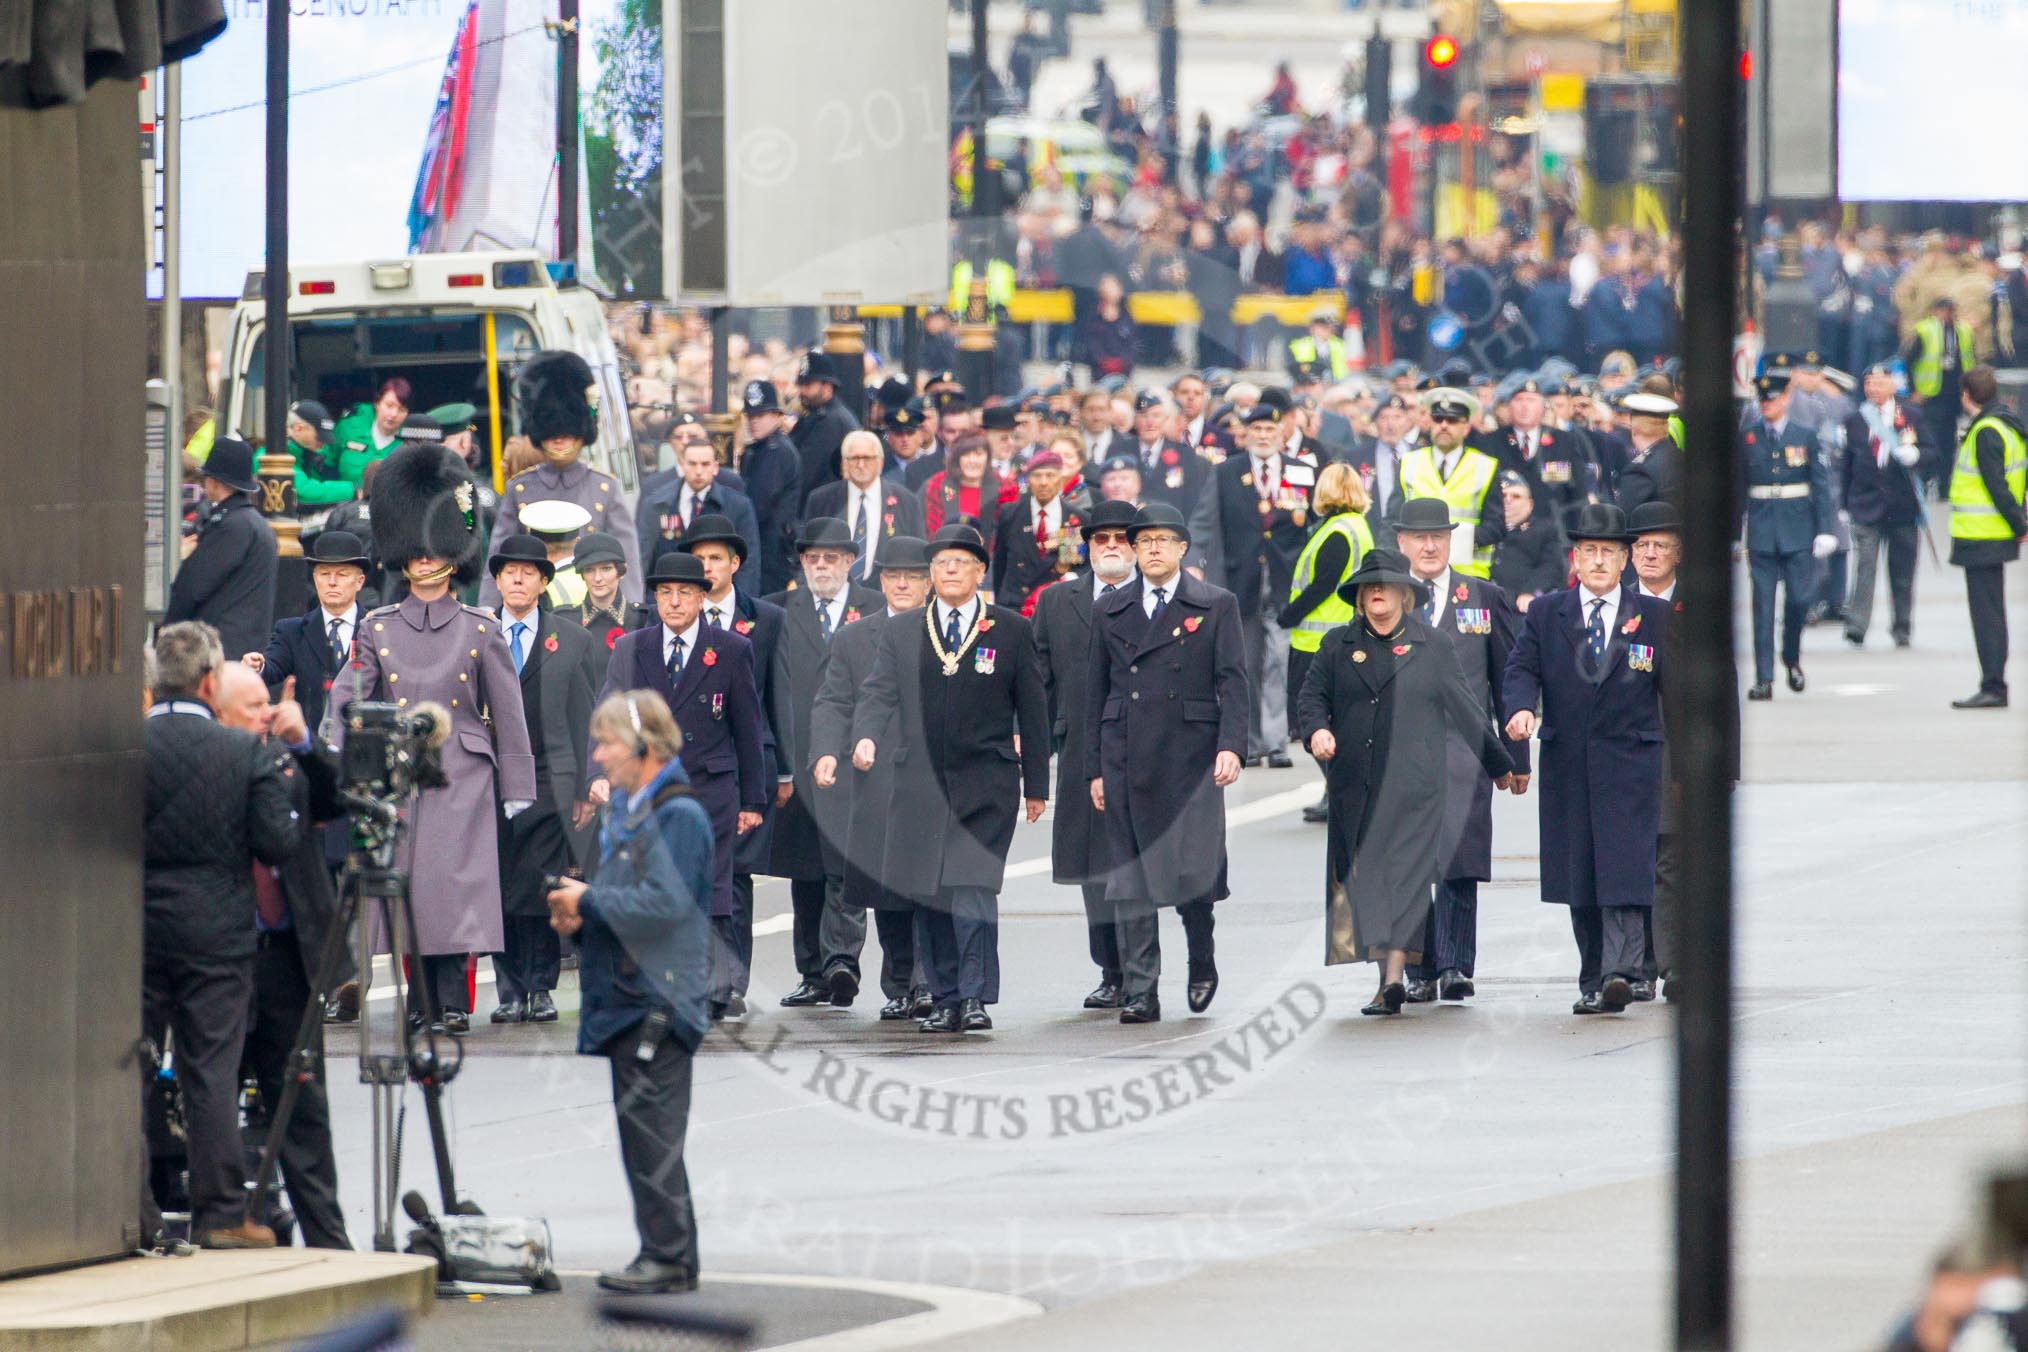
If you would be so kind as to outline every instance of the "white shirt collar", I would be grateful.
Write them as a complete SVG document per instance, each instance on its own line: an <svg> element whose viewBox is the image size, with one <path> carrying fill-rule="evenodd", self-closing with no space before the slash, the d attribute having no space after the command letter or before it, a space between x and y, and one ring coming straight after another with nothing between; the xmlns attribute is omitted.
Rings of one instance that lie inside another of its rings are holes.
<svg viewBox="0 0 2028 1352"><path fill-rule="evenodd" d="M526 624L531 634L539 628L539 603L524 614L516 614L509 610L503 601L499 611L499 618L502 625L511 634L513 627L517 624Z"/></svg>
<svg viewBox="0 0 2028 1352"><path fill-rule="evenodd" d="M175 714L185 714L197 716L216 722L216 713L200 700L179 698L171 698L155 704L147 711L147 716L151 718Z"/></svg>
<svg viewBox="0 0 2028 1352"><path fill-rule="evenodd" d="M1094 572L1092 576L1093 596L1095 600L1105 592L1106 587L1110 585L1116 590L1131 585L1136 579L1138 571L1130 571L1126 577L1117 583L1108 584Z"/></svg>
<svg viewBox="0 0 2028 1352"><path fill-rule="evenodd" d="M702 621L701 616L692 622L688 628L679 635L673 634L665 622L662 627L662 652L665 665L670 657L674 638L681 637L684 644L684 662L686 666L697 653Z"/></svg>
<svg viewBox="0 0 2028 1352"><path fill-rule="evenodd" d="M1033 524L1045 523L1053 530L1061 520L1061 507L1062 499L1060 494L1047 504L1037 503L1031 498L1033 509L1031 520Z"/></svg>
<svg viewBox="0 0 2028 1352"><path fill-rule="evenodd" d="M738 599L736 590L729 590L724 600L715 600L707 596L700 612L700 621L713 607L719 610L723 619L723 625L729 627L733 621L737 619Z"/></svg>
<svg viewBox="0 0 2028 1352"><path fill-rule="evenodd" d="M1663 591L1656 591L1650 590L1645 582L1638 583L1638 594L1668 601L1672 600L1677 587L1677 582L1673 580Z"/></svg>
<svg viewBox="0 0 2028 1352"><path fill-rule="evenodd" d="M347 632L356 626L359 615L359 607L356 601L344 611L335 615L319 605L320 625L328 632L331 621L335 619L339 620Z"/></svg>
<svg viewBox="0 0 2028 1352"><path fill-rule="evenodd" d="M959 628L961 636L969 633L971 625L980 608L980 598L975 594L973 598L955 612L959 615ZM939 598L934 602L937 627L940 635L948 629L953 609Z"/></svg>
<svg viewBox="0 0 2028 1352"><path fill-rule="evenodd" d="M1170 577L1166 582L1159 584L1151 584L1147 578L1142 579L1145 584L1141 600L1144 613L1152 617L1156 603L1154 594L1158 588L1164 592L1164 604L1174 601L1181 577L1180 573Z"/></svg>
<svg viewBox="0 0 2028 1352"><path fill-rule="evenodd" d="M1621 597L1621 588L1615 585L1601 598L1579 584L1580 618L1588 625L1591 619L1594 601L1602 600L1604 604L1599 613L1609 638L1614 625Z"/></svg>

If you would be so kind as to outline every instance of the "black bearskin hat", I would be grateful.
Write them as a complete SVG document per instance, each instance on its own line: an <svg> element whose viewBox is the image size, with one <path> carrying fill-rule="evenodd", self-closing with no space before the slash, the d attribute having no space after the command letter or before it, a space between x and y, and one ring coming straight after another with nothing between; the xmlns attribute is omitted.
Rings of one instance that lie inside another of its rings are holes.
<svg viewBox="0 0 2028 1352"><path fill-rule="evenodd" d="M537 354L522 369L515 380L514 395L519 414L521 432L539 448L546 439L558 436L575 436L588 446L596 442L598 418L587 393L596 380L588 364L574 352L547 351Z"/></svg>
<svg viewBox="0 0 2028 1352"><path fill-rule="evenodd" d="M419 556L443 558L455 565L454 584L462 586L477 580L483 563L476 485L460 457L439 443L419 443L398 447L375 468L370 500L370 516L375 550L384 566L397 571Z"/></svg>

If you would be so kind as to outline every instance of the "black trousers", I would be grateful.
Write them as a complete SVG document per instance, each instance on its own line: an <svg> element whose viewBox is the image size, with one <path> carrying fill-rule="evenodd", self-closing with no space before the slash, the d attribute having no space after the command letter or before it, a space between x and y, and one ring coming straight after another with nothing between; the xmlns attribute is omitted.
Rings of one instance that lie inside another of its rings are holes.
<svg viewBox="0 0 2028 1352"><path fill-rule="evenodd" d="M1644 950L1640 976L1649 981L1670 976L1673 972L1680 939L1678 893L1681 854L1678 833L1666 832L1658 837L1655 904L1644 916Z"/></svg>
<svg viewBox="0 0 2028 1352"><path fill-rule="evenodd" d="M432 995L435 1010L441 1013L452 1009L470 1014L470 989L467 978L468 957L464 954L423 955L421 973L410 973L409 989L409 1004L412 1012L423 1013L425 990Z"/></svg>
<svg viewBox="0 0 2028 1352"><path fill-rule="evenodd" d="M1113 906L1106 898L1106 883L1099 881L1080 884L1088 926L1088 948L1092 961L1100 968L1102 984L1118 986L1123 980L1117 924Z"/></svg>
<svg viewBox="0 0 2028 1352"><path fill-rule="evenodd" d="M496 996L501 1003L524 999L535 993L553 993L558 983L561 964L561 940L547 917L504 915L504 952L495 955Z"/></svg>
<svg viewBox="0 0 2028 1352"><path fill-rule="evenodd" d="M1801 638L1805 618L1818 590L1817 564L1808 551L1782 555L1757 550L1749 555L1756 683L1772 683L1774 672L1775 591L1779 582L1783 595L1780 654L1786 666L1800 665Z"/></svg>
<svg viewBox="0 0 2028 1352"><path fill-rule="evenodd" d="M999 995L998 894L984 888L958 887L942 889L935 897L918 903L914 912L916 953L920 958L933 1000L940 1006L954 1005L968 998L996 1004Z"/></svg>
<svg viewBox="0 0 2028 1352"><path fill-rule="evenodd" d="M2009 641L2004 592L2004 566L1995 565L1965 568L1969 609L1981 674L1980 690L2004 696L2008 693L2005 676Z"/></svg>
<svg viewBox="0 0 2028 1352"><path fill-rule="evenodd" d="M278 1155L282 1177L306 1247L351 1249L339 1201L324 1073L322 1017L313 1022L311 1052L315 1059L314 1074L300 1090ZM257 1080L261 1103L272 1113L279 1107L289 1059L311 991L295 931L261 934L254 962L253 996L242 1058L242 1071Z"/></svg>
<svg viewBox="0 0 2028 1352"><path fill-rule="evenodd" d="M743 998L748 990L753 950L753 907L754 879L752 874L735 873L733 879L734 913L729 916L712 916L710 923L712 938L708 967L708 998L715 1002L726 1002L735 994Z"/></svg>
<svg viewBox="0 0 2028 1352"><path fill-rule="evenodd" d="M1448 970L1455 970L1467 977L1475 976L1477 900L1478 881L1473 879L1439 881L1435 888L1433 902L1423 940L1424 961L1409 968L1409 975L1418 980L1431 980Z"/></svg>
<svg viewBox="0 0 2028 1352"><path fill-rule="evenodd" d="M1117 940L1122 972L1122 987L1127 998L1158 994L1161 963L1159 936L1159 909L1146 901L1118 902ZM1185 933L1190 980L1206 979L1215 969L1213 902L1200 900L1176 907Z"/></svg>
<svg viewBox="0 0 2028 1352"><path fill-rule="evenodd" d="M225 960L155 951L151 945L143 962L143 1029L160 1046L165 1032L173 1037L174 1068L184 1101L192 1236L238 1225L244 1217L247 1181L238 1107L239 1071L253 993L253 957ZM153 1103L144 1103L144 1121L152 1115ZM152 1098L154 1079L150 1076L145 1094Z"/></svg>
<svg viewBox="0 0 2028 1352"><path fill-rule="evenodd" d="M791 879L791 890L794 924L792 942L797 971L805 980L816 981L839 967L850 971L856 979L860 974L860 959L865 943L867 923L864 910L843 905L844 879L842 874L816 879Z"/></svg>
<svg viewBox="0 0 2028 1352"><path fill-rule="evenodd" d="M917 955L915 914L912 909L875 909L872 914L882 953L880 983L883 995L890 999L899 999L927 986Z"/></svg>
<svg viewBox="0 0 2028 1352"><path fill-rule="evenodd" d="M670 1036L664 1036L649 1063L636 1059L637 1039L630 1035L619 1039L610 1061L621 1157L632 1197L641 1255L697 1273L699 1264L696 1219L683 1155L692 1088L692 1054Z"/></svg>
<svg viewBox="0 0 2028 1352"><path fill-rule="evenodd" d="M1589 995L1600 991L1605 981L1613 977L1635 980L1642 976L1646 908L1617 906L1609 907L1574 907L1570 908L1572 929L1578 945L1580 961L1579 982L1581 994Z"/></svg>

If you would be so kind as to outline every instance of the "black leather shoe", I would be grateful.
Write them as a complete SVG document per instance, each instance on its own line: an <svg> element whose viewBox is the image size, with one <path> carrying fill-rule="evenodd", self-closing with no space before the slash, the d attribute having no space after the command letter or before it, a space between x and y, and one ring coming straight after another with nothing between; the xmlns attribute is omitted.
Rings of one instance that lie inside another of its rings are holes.
<svg viewBox="0 0 2028 1352"><path fill-rule="evenodd" d="M1210 968L1201 977L1193 974L1187 985L1187 1003L1191 1013L1205 1013L1213 999L1219 986L1219 978L1215 968Z"/></svg>
<svg viewBox="0 0 2028 1352"><path fill-rule="evenodd" d="M1126 1000L1120 1010L1119 1021L1123 1024L1146 1024L1160 1022L1162 1018L1158 996L1152 992Z"/></svg>
<svg viewBox="0 0 2028 1352"><path fill-rule="evenodd" d="M446 1010L440 1022L441 1030L455 1036L465 1036L469 1031L469 1016L464 1010Z"/></svg>
<svg viewBox="0 0 2028 1352"><path fill-rule="evenodd" d="M1801 693L1805 688L1805 679L1803 671L1799 665L1791 665L1786 668L1786 682L1788 687L1792 692Z"/></svg>
<svg viewBox="0 0 2028 1352"><path fill-rule="evenodd" d="M742 995L736 992L729 995L725 1003L727 1017L737 1018L743 1016L747 1013L747 1005Z"/></svg>
<svg viewBox="0 0 2028 1352"><path fill-rule="evenodd" d="M726 1017L728 1007L725 1001L709 1001L708 1010L710 1020L715 1023L723 1021Z"/></svg>
<svg viewBox="0 0 2028 1352"><path fill-rule="evenodd" d="M1674 1003L1678 997L1680 980L1672 975L1664 978L1661 985L1661 996L1664 1001Z"/></svg>
<svg viewBox="0 0 2028 1352"><path fill-rule="evenodd" d="M900 1021L911 1017L911 1003L905 996L892 999L883 1005L879 1012L879 1020L884 1021Z"/></svg>
<svg viewBox="0 0 2028 1352"><path fill-rule="evenodd" d="M1328 800L1321 800L1317 803L1302 808L1301 816L1304 823L1311 824L1320 824L1328 822Z"/></svg>
<svg viewBox="0 0 2028 1352"><path fill-rule="evenodd" d="M329 1022L350 1023L358 1020L360 1005L360 984L356 981L349 981L339 986L326 1004L325 1019Z"/></svg>
<svg viewBox="0 0 2028 1352"><path fill-rule="evenodd" d="M1440 974L1439 983L1441 999L1450 1002L1461 1001L1475 996L1475 986L1472 978L1455 969L1450 969Z"/></svg>
<svg viewBox="0 0 2028 1352"><path fill-rule="evenodd" d="M598 1287L621 1294L638 1295L670 1294L692 1292L699 1288L696 1274L678 1265L664 1263L644 1257L637 1257L623 1270L602 1272L597 1279Z"/></svg>
<svg viewBox="0 0 2028 1352"><path fill-rule="evenodd" d="M557 1021L559 1014L551 993L539 991L528 997L526 1012L527 1020L532 1023L547 1023Z"/></svg>
<svg viewBox="0 0 2028 1352"><path fill-rule="evenodd" d="M1405 985L1404 1002L1417 1004L1434 1002L1438 999L1439 991L1438 982L1411 978Z"/></svg>
<svg viewBox="0 0 2028 1352"><path fill-rule="evenodd" d="M1893 639L1893 644L1896 649L1909 649L1912 645L1910 637L1906 635L1895 635Z"/></svg>
<svg viewBox="0 0 2028 1352"><path fill-rule="evenodd" d="M497 1024L518 1023L524 1021L526 1010L524 1003L520 1000L502 1000L491 1013L489 1017L491 1022Z"/></svg>
<svg viewBox="0 0 2028 1352"><path fill-rule="evenodd" d="M1269 754L1266 758L1266 764L1268 768L1281 769L1293 768L1292 758L1284 751L1279 750Z"/></svg>
<svg viewBox="0 0 2028 1352"><path fill-rule="evenodd" d="M975 998L968 998L962 1002L959 1018L961 1032L992 1030L993 1023L982 1001Z"/></svg>
<svg viewBox="0 0 2028 1352"><path fill-rule="evenodd" d="M1377 992L1373 1000L1363 1007L1361 1013L1368 1016L1391 1016L1398 1015L1405 1000L1405 990L1402 984L1397 982L1382 986Z"/></svg>
<svg viewBox="0 0 2028 1352"><path fill-rule="evenodd" d="M1772 699L1772 684L1767 682L1756 682L1748 690L1747 699L1754 701L1766 701Z"/></svg>
<svg viewBox="0 0 2028 1352"><path fill-rule="evenodd" d="M961 1031L958 1007L953 1004L935 1008L919 1025L919 1030L928 1033L956 1033Z"/></svg>
<svg viewBox="0 0 2028 1352"><path fill-rule="evenodd" d="M1951 706L1955 709L2003 709L2008 707L2008 696L1990 691L1982 690L1969 697L1953 701Z"/></svg>
<svg viewBox="0 0 2028 1352"><path fill-rule="evenodd" d="M935 1007L932 997L926 988L918 987L911 991L910 1000L910 1011L912 1016L918 1018L926 1018L934 1012Z"/></svg>
<svg viewBox="0 0 2028 1352"><path fill-rule="evenodd" d="M1573 1015L1594 1015L1603 1012L1599 994L1595 993L1581 995L1578 1001L1573 1004L1572 1011Z"/></svg>
<svg viewBox="0 0 2028 1352"><path fill-rule="evenodd" d="M1656 983L1651 980L1637 980L1630 983L1631 1000L1637 1003L1654 1001L1656 997Z"/></svg>
<svg viewBox="0 0 2028 1352"><path fill-rule="evenodd" d="M835 968L826 975L829 1003L839 1008L848 1008L855 1002L859 989L859 977L848 968L841 966Z"/></svg>
<svg viewBox="0 0 2028 1352"><path fill-rule="evenodd" d="M808 1007L830 1003L831 997L829 988L805 979L790 993L781 998L780 1005L784 1007Z"/></svg>
<svg viewBox="0 0 2028 1352"><path fill-rule="evenodd" d="M1599 1008L1603 1013L1619 1013L1626 1009L1633 997L1631 984L1624 978L1618 976L1607 979L1598 995Z"/></svg>
<svg viewBox="0 0 2028 1352"><path fill-rule="evenodd" d="M1083 999L1083 1007L1087 1009L1113 1009L1122 1007L1125 1002L1124 992L1120 986L1109 981L1103 981Z"/></svg>

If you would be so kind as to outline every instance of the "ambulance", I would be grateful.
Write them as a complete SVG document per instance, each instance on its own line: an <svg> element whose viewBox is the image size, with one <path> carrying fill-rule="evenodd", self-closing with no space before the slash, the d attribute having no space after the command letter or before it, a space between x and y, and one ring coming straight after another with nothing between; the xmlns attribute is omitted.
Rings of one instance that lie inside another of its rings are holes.
<svg viewBox="0 0 2028 1352"><path fill-rule="evenodd" d="M373 398L382 380L399 375L413 386L412 412L419 414L446 403L469 402L477 407L485 476L497 465L491 413L497 399L500 442L516 433L512 391L515 373L540 350L570 350L583 357L595 375L600 433L583 458L616 478L631 503L639 485L624 379L598 296L534 250L423 254L389 260L291 266L292 398L314 398L336 417ZM264 430L266 333L261 271L252 271L234 308L225 356L219 427L251 441L260 441Z"/></svg>

